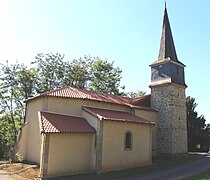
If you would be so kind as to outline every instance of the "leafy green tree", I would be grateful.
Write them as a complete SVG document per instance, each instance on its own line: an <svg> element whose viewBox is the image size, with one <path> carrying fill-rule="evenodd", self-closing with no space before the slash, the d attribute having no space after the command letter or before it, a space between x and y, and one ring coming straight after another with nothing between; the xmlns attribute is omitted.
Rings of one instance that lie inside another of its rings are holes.
<svg viewBox="0 0 210 180"><path fill-rule="evenodd" d="M30 64L34 64L37 71L37 85L36 90L39 94L40 93L58 88L62 86L61 83L61 82L65 75L65 67L64 69L65 64L64 59L64 55L58 54L60 53L52 54L53 53L46 54L40 53L34 58L37 59Z"/></svg>
<svg viewBox="0 0 210 180"><path fill-rule="evenodd" d="M19 105L18 95L16 89L17 91L17 85L18 83L16 79L18 73L19 66L18 64L10 65L9 66L7 62L7 65L1 65L0 90L0 94L1 110L1 114L2 112L4 116L7 115L9 124L10 124L15 135L16 133L17 135L17 130L15 124L15 117L17 114L16 107L20 106ZM16 138L14 135L14 139Z"/></svg>
<svg viewBox="0 0 210 180"><path fill-rule="evenodd" d="M65 72L65 76L63 82L63 86L69 86L78 88L82 89L87 87L88 82L91 80L91 76L90 71L92 61L93 63L94 58L88 56L84 56L84 58L75 59L71 62L70 63L68 62L66 63Z"/></svg>
<svg viewBox="0 0 210 180"><path fill-rule="evenodd" d="M33 69L27 69L27 67L21 64L16 63L11 65L7 62L5 65L3 64L0 65L0 73L1 71L0 78L0 134L1 142L3 142L4 147L1 154L5 157L9 156L15 143L18 130L23 123L24 119L24 113L25 105L23 101L29 97L34 94L34 89L36 81L36 74Z"/></svg>
<svg viewBox="0 0 210 180"><path fill-rule="evenodd" d="M14 130L13 131L13 126L11 124L11 119L9 115L5 114L1 116L0 117L0 159L8 159L10 156L12 152L13 146L14 148L15 141L14 137L16 136Z"/></svg>
<svg viewBox="0 0 210 180"><path fill-rule="evenodd" d="M188 96L186 100L187 110L187 122L188 140L188 151L203 151L207 150L210 144L209 143L209 136L210 134L209 129L210 131L209 125L208 125L205 123L206 121L203 115L199 116L198 117L198 113L195 110L197 103L195 102L195 98ZM200 146L200 148L197 147Z"/></svg>
<svg viewBox="0 0 210 180"><path fill-rule="evenodd" d="M16 117L20 111L16 111L16 107L20 105L15 103L16 102L17 92L16 93L17 82L15 78L17 75L17 71L19 67L20 66L16 64L14 65L8 65L8 62L5 66L1 64L1 68L0 73L1 71L0 82L0 105L1 103L0 112L0 118L1 116L0 123L0 128L1 140L3 147L2 146L1 158L9 156L11 149L9 149L13 146L16 139L17 129L16 123L15 121L17 117Z"/></svg>
<svg viewBox="0 0 210 180"><path fill-rule="evenodd" d="M33 68L29 68L23 65L20 65L18 72L18 74L16 78L18 83L17 90L19 92L18 96L23 98L21 100L23 101L29 98L30 97L34 96L36 94L37 82L38 84L37 75L37 69Z"/></svg>
<svg viewBox="0 0 210 180"><path fill-rule="evenodd" d="M114 62L109 63L107 60L103 60L99 58L96 58L95 61L92 62L91 67L90 73L91 75L91 80L89 84L88 85L88 89L92 90L93 91L111 94L119 95L123 94L120 91L120 86L121 74L122 70L118 67L114 67Z"/></svg>
<svg viewBox="0 0 210 180"><path fill-rule="evenodd" d="M137 98L145 95L146 93L146 92L138 90L137 91L125 92L125 96L132 98Z"/></svg>
<svg viewBox="0 0 210 180"><path fill-rule="evenodd" d="M60 55L59 53L55 54L38 54L36 57L36 61L32 62L37 70L37 80L38 78L37 87L37 92L43 92L57 88L62 87L69 86L84 89L84 88L98 92L100 92L112 94L121 95L120 90L120 86L121 74L122 70L118 67L114 67L114 62L109 63L107 60L102 60L102 59L89 56L84 56L83 58L75 59L72 62L64 61L64 55Z"/></svg>

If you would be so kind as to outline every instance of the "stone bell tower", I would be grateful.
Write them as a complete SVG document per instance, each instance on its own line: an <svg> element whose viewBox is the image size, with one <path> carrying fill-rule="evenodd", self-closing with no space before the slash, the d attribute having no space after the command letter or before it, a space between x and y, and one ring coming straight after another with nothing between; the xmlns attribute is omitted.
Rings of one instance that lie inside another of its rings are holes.
<svg viewBox="0 0 210 180"><path fill-rule="evenodd" d="M172 155L179 154L187 152L187 137L186 102L185 90L186 88L184 71L185 65L178 60L173 39L169 21L166 6L165 6L160 47L158 59L150 65L151 69L151 82L150 86L151 90L151 103L152 107L158 110L157 133L157 150L158 154L165 154Z"/></svg>

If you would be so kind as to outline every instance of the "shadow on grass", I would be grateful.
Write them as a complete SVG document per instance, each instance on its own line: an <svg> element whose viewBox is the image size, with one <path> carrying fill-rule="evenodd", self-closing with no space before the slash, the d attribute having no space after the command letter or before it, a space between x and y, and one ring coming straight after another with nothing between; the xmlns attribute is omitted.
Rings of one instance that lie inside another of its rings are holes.
<svg viewBox="0 0 210 180"><path fill-rule="evenodd" d="M186 156L179 158L165 158L167 157L157 158L153 159L153 161L151 165L146 166L142 167L138 167L124 170L118 171L114 171L106 173L99 174L95 173L84 174L58 177L51 178L47 178L47 180L73 180L103 180L116 179L130 176L140 174L148 173L153 172L153 173L164 169L167 168L172 167L176 165L185 163L197 159L198 156L196 155L186 155Z"/></svg>

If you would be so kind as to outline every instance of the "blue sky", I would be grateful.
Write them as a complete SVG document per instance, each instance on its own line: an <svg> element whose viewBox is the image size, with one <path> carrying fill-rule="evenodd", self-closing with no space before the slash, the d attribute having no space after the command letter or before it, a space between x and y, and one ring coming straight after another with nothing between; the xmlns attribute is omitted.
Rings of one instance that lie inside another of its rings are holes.
<svg viewBox="0 0 210 180"><path fill-rule="evenodd" d="M123 70L122 77L122 85L125 85L127 91L143 90L150 94L150 90L148 87L150 83L150 64L157 59L159 47L164 6L164 0L78 0L0 0L0 63L8 59L11 64L18 60L18 62L28 65L34 58L37 53L54 53L58 52L65 55L65 60L71 60L85 55L98 56L104 59L115 62L115 66L119 66ZM200 1L190 0L167 0L167 7L173 35L178 57L180 61L186 64L185 72L187 86L186 94L196 98L198 105L196 109L199 114L203 114L210 124L210 109L208 105L210 99L208 95L210 91L209 76L209 71L210 33L210 0L204 0Z"/></svg>

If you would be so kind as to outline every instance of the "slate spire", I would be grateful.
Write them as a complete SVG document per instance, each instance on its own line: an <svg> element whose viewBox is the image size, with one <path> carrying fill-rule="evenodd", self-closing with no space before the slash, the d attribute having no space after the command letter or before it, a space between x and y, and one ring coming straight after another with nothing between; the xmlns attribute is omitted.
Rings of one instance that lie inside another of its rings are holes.
<svg viewBox="0 0 210 180"><path fill-rule="evenodd" d="M178 60L176 52L175 47L171 30L169 20L166 5L166 1L165 3L165 7L163 20L162 31L160 46L159 54L158 59L159 60L170 59L175 61L179 61Z"/></svg>

